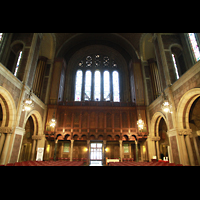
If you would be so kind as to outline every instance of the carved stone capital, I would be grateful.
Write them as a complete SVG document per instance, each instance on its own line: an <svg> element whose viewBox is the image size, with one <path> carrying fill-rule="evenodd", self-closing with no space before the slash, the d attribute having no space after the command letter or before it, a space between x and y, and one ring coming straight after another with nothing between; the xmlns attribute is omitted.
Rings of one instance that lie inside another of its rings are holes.
<svg viewBox="0 0 200 200"><path fill-rule="evenodd" d="M0 127L0 133L12 134L13 130L13 128L11 127Z"/></svg>
<svg viewBox="0 0 200 200"><path fill-rule="evenodd" d="M192 133L192 129L180 129L179 131L178 129L178 134L181 135L190 135Z"/></svg>
<svg viewBox="0 0 200 200"><path fill-rule="evenodd" d="M42 139L42 135L32 135L32 140L41 140Z"/></svg>
<svg viewBox="0 0 200 200"><path fill-rule="evenodd" d="M154 141L159 141L160 139L160 137L158 136L155 136L151 137L151 140Z"/></svg>

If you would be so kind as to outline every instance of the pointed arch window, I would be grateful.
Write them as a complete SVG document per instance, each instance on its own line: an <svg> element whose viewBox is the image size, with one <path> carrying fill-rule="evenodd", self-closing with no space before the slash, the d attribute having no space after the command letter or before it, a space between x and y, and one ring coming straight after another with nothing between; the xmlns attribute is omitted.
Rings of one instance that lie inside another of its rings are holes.
<svg viewBox="0 0 200 200"><path fill-rule="evenodd" d="M21 59L22 55L22 51L20 51L19 54L17 62L14 73L14 76L16 76L18 71Z"/></svg>
<svg viewBox="0 0 200 200"><path fill-rule="evenodd" d="M179 75L177 66L175 56L176 55L172 54L172 57L174 65L176 76L177 79L179 79Z"/></svg>
<svg viewBox="0 0 200 200"><path fill-rule="evenodd" d="M119 69L117 64L114 59L109 57L106 55L96 54L92 54L84 57L77 63L77 70L75 76L75 80L74 97L75 101L82 101L80 100L89 101L109 101L120 102L120 89L119 84L120 86L119 75ZM83 97L80 96L83 95Z"/></svg>
<svg viewBox="0 0 200 200"><path fill-rule="evenodd" d="M1 45L1 41L3 40L3 33L0 33L0 43Z"/></svg>
<svg viewBox="0 0 200 200"><path fill-rule="evenodd" d="M119 73L117 71L113 71L113 75L112 73L113 79L113 101L115 102L119 102L120 101L119 94L120 96L119 91Z"/></svg>
<svg viewBox="0 0 200 200"><path fill-rule="evenodd" d="M87 70L85 76L85 100L91 100L91 77L92 79L91 75L91 71L89 70Z"/></svg>
<svg viewBox="0 0 200 200"><path fill-rule="evenodd" d="M195 60L198 61L200 60L200 52L197 42L196 38L194 33L188 33L189 38L191 47L195 57Z"/></svg>
<svg viewBox="0 0 200 200"><path fill-rule="evenodd" d="M76 79L75 94L75 101L81 101L82 86L82 77L83 75L82 70L78 70L76 73Z"/></svg>
<svg viewBox="0 0 200 200"><path fill-rule="evenodd" d="M98 70L96 70L94 76L94 100L96 101L100 101L101 100L100 96L101 98L101 87L100 89L101 82L101 78L100 71Z"/></svg>
<svg viewBox="0 0 200 200"><path fill-rule="evenodd" d="M104 71L104 77L103 75L104 81L104 100L106 101L110 101L110 75L109 71Z"/></svg>

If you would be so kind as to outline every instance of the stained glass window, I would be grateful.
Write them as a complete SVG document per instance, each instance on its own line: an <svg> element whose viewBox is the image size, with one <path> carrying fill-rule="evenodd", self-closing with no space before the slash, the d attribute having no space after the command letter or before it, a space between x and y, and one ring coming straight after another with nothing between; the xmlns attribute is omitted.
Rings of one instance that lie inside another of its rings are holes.
<svg viewBox="0 0 200 200"><path fill-rule="evenodd" d="M195 56L196 61L199 61L200 59L200 53L196 38L195 39L195 34L193 33L188 33L190 41L191 46L194 54Z"/></svg>
<svg viewBox="0 0 200 200"><path fill-rule="evenodd" d="M15 69L14 76L18 75L17 74L17 73L19 66L22 54L22 51L20 51L17 62Z"/></svg>
<svg viewBox="0 0 200 200"><path fill-rule="evenodd" d="M104 100L109 101L110 99L110 73L108 71L104 71Z"/></svg>
<svg viewBox="0 0 200 200"><path fill-rule="evenodd" d="M114 59L106 55L96 54L86 55L85 57L80 59L77 65L77 69L75 81L76 81L75 90L75 101L81 101L81 98L87 101L92 101L90 100L99 101L110 101L119 102L120 100L119 79L118 66ZM83 98L80 94L84 94ZM82 85L83 80L85 85Z"/></svg>
<svg viewBox="0 0 200 200"><path fill-rule="evenodd" d="M1 43L1 42L3 38L3 33L0 33L0 45Z"/></svg>
<svg viewBox="0 0 200 200"><path fill-rule="evenodd" d="M100 101L101 92L100 85L101 84L100 71L96 70L95 72L94 81L95 81L94 85L95 83L94 88L94 100L96 101Z"/></svg>
<svg viewBox="0 0 200 200"><path fill-rule="evenodd" d="M86 71L85 80L85 100L91 100L91 71L89 70Z"/></svg>
<svg viewBox="0 0 200 200"><path fill-rule="evenodd" d="M82 86L82 70L78 70L76 74L76 80L75 95L75 101L81 101Z"/></svg>
<svg viewBox="0 0 200 200"><path fill-rule="evenodd" d="M119 96L119 75L117 71L114 71L113 74L113 101L115 102L119 102L120 101Z"/></svg>
<svg viewBox="0 0 200 200"><path fill-rule="evenodd" d="M177 66L174 54L172 54L172 57L174 65L176 76L177 79L179 79L178 69Z"/></svg>

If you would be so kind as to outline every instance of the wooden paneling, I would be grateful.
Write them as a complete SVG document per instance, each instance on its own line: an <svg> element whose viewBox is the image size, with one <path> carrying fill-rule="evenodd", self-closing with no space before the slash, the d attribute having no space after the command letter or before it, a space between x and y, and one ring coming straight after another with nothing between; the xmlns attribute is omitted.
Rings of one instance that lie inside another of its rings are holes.
<svg viewBox="0 0 200 200"><path fill-rule="evenodd" d="M139 134L137 127L137 114L139 108L143 118L145 123L146 121L145 107L136 108L136 106L126 107L114 106L110 107L106 106L73 106L57 105L56 117L58 121L55 130L56 134L62 134L63 139L66 139L65 135L71 135L72 139L75 135L75 140L85 140L89 139L102 140L102 139L107 140L118 140L126 137L126 140L134 140L136 136L141 139L145 139L148 134L146 131L145 133L141 132ZM47 131L45 133L47 138L53 132ZM49 108L53 107L53 105L48 105ZM47 119L48 122L51 119Z"/></svg>

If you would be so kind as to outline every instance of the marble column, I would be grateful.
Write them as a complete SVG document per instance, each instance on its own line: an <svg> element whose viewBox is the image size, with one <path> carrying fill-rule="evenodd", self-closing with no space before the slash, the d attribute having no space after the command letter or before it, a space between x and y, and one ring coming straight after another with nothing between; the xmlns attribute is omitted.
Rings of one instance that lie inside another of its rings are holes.
<svg viewBox="0 0 200 200"><path fill-rule="evenodd" d="M0 144L0 156L3 148L3 146L5 139L5 133L1 133Z"/></svg>
<svg viewBox="0 0 200 200"><path fill-rule="evenodd" d="M53 160L56 161L57 146L58 140L55 140L55 142L54 155Z"/></svg>
<svg viewBox="0 0 200 200"><path fill-rule="evenodd" d="M70 161L73 161L73 146L74 140L71 140L71 144L70 155Z"/></svg>
<svg viewBox="0 0 200 200"><path fill-rule="evenodd" d="M139 161L138 156L138 143L135 139L135 145L136 157L136 162L138 162Z"/></svg>
<svg viewBox="0 0 200 200"><path fill-rule="evenodd" d="M1 156L0 164L3 165L5 164L6 159L9 145L10 141L11 133L7 133L6 136L5 142Z"/></svg>
<svg viewBox="0 0 200 200"><path fill-rule="evenodd" d="M90 161L90 140L87 140L87 165L89 165Z"/></svg>
<svg viewBox="0 0 200 200"><path fill-rule="evenodd" d="M120 148L120 157L122 163L122 140L119 140Z"/></svg>
<svg viewBox="0 0 200 200"><path fill-rule="evenodd" d="M33 139L33 143L31 157L32 162L34 159L35 150L36 144L36 139Z"/></svg>

